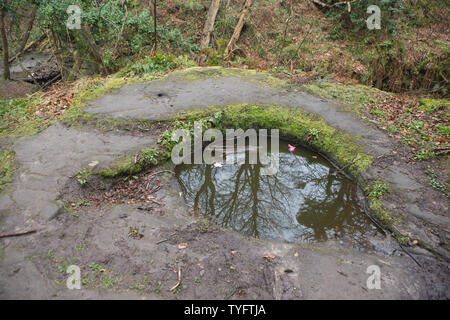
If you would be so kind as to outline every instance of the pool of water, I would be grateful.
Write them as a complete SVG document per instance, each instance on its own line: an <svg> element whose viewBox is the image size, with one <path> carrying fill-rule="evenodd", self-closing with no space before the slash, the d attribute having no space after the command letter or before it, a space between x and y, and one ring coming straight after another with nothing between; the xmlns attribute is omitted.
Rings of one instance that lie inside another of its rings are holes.
<svg viewBox="0 0 450 320"><path fill-rule="evenodd" d="M380 236L381 232L366 215L361 207L360 196L356 183L342 175L324 158L306 149L298 148L292 153L288 151L287 142L281 141L279 157L280 161L278 173L274 175L261 175L263 165L259 164L225 164L221 167L210 165L181 164L175 168L176 175L186 200L192 207L195 213L209 216L216 224L252 237L271 240L301 243L321 242L333 239L343 241L349 241L362 244L366 236ZM245 157L246 153L241 151L237 157Z"/></svg>

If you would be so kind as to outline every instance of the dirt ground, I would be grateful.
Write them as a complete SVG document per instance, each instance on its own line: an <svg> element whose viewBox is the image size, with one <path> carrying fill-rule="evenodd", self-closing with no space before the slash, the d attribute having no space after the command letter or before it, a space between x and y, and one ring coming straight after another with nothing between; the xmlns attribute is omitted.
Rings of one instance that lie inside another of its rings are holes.
<svg viewBox="0 0 450 320"><path fill-rule="evenodd" d="M158 132L137 133L120 130L102 132L91 127L69 128L59 123L35 136L19 140L13 145L19 167L15 181L0 197L0 234L30 230L38 230L28 236L0 238L0 297L4 299L256 299L449 299L448 240L448 202L427 184L422 169L401 159L394 165L391 151L402 149L383 133L335 105L309 95L297 89L268 86L263 75L256 75L249 79L237 75L212 77L207 74L185 82L180 74L149 83L124 87L93 102L86 112L109 115L117 118L161 120L185 109L235 103L276 103L321 115L330 125L362 137L362 142L377 159L367 173L367 177L381 177L394 187L386 203L405 219L399 227L413 238L426 242L433 250L426 250L418 246L407 248L407 253L391 237L368 239L373 247L364 249L336 241L316 244L300 244L280 243L250 238L215 226L205 218L191 216L191 210L184 201L175 178L168 171L157 176L160 188L151 194L153 206L143 207L142 203L124 200L108 203L98 203L95 199L109 190L110 186L93 184L82 188L73 176L94 161L101 167L106 167L119 155L136 153L142 149L156 146ZM69 290L66 286L66 268L71 265L79 266L82 274L82 290ZM378 265L381 271L381 289L369 289L367 267ZM170 164L152 170L173 170Z"/></svg>

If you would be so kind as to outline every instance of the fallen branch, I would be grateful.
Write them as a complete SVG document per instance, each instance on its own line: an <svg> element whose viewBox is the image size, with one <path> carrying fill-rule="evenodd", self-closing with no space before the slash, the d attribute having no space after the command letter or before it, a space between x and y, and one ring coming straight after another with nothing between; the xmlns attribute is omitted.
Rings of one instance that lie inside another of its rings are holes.
<svg viewBox="0 0 450 320"><path fill-rule="evenodd" d="M234 30L234 32L226 48L225 52L225 56L228 57L231 53L235 47L236 44L240 36L244 23L245 18L253 2L253 0L246 0L238 22Z"/></svg>
<svg viewBox="0 0 450 320"><path fill-rule="evenodd" d="M181 269L179 266L178 271L178 282L169 290L172 291L173 291L180 286L181 282Z"/></svg>
<svg viewBox="0 0 450 320"><path fill-rule="evenodd" d="M0 238L15 237L25 235L32 234L37 232L37 230L30 230L28 231L20 232L8 234L0 234Z"/></svg>
<svg viewBox="0 0 450 320"><path fill-rule="evenodd" d="M150 179L157 175L161 174L162 173L170 173L174 175L175 175L175 172L174 172L170 170L164 170L151 174L153 175L148 176L147 179Z"/></svg>

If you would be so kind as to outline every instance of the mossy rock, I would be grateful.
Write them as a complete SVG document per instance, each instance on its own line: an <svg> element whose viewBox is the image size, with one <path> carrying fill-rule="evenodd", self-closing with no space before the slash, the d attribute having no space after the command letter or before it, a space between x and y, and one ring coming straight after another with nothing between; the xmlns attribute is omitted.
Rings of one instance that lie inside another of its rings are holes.
<svg viewBox="0 0 450 320"><path fill-rule="evenodd" d="M113 160L109 167L105 169L99 171L97 174L102 177L107 178L114 178L122 176L127 176L139 173L144 169L141 164L135 161L135 157L129 155L127 156L123 156Z"/></svg>

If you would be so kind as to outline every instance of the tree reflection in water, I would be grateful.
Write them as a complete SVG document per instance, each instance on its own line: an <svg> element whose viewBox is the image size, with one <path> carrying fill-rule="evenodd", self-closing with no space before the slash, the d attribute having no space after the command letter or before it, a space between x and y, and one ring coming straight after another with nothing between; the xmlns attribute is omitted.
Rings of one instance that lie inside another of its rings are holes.
<svg viewBox="0 0 450 320"><path fill-rule="evenodd" d="M293 242L305 242L324 241L331 239L351 238L357 241L368 234L377 235L377 229L362 211L358 203L356 184L335 172L334 168L323 158L313 159L311 151L298 149L294 154L280 152L280 166L277 175L261 175L262 165L238 164L226 164L219 168L209 165L179 165L176 169L176 174L187 201L201 213L212 216L215 222L222 226L256 238ZM287 150L287 143L280 143L281 150Z"/></svg>

